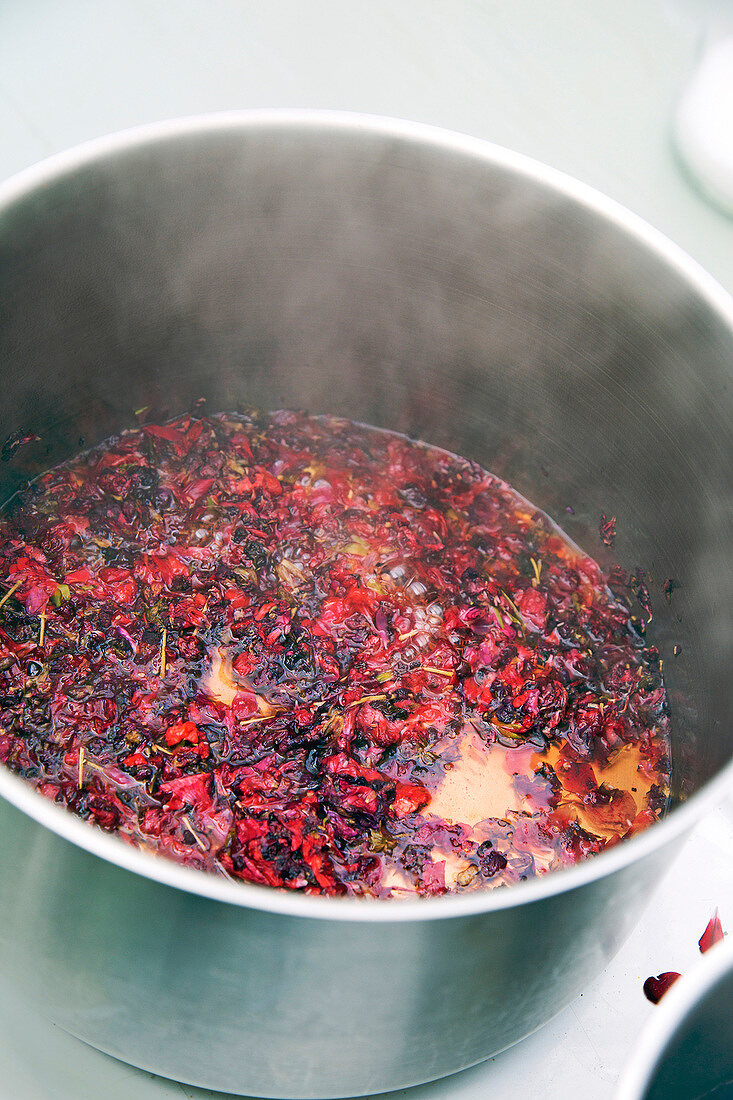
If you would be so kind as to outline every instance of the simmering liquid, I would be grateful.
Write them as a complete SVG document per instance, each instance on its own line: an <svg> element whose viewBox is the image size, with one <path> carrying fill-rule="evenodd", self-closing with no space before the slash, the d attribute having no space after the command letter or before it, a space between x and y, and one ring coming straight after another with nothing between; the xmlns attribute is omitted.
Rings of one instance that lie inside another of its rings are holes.
<svg viewBox="0 0 733 1100"><path fill-rule="evenodd" d="M0 761L71 811L122 838L190 865L244 881L315 893L402 897L505 885L576 862L650 825L666 808L669 774L669 728L660 662L623 595L613 593L598 565L506 483L467 460L401 436L337 419L282 413L191 417L129 431L39 478L10 503L0 529Z"/></svg>

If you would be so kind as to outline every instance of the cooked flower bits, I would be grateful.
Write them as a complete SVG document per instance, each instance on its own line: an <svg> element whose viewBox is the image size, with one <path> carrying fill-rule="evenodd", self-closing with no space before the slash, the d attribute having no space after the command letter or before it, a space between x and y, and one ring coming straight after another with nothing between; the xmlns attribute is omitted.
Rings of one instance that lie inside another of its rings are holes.
<svg viewBox="0 0 733 1100"><path fill-rule="evenodd" d="M39 478L12 501L2 525L0 548L0 760L46 795L108 831L187 864L249 882L315 893L402 897L507 885L581 860L652 824L666 809L669 774L669 727L659 654L645 643L626 601L612 593L599 567L507 484L465 459L395 434L329 417L281 413L190 417L125 433Z"/></svg>

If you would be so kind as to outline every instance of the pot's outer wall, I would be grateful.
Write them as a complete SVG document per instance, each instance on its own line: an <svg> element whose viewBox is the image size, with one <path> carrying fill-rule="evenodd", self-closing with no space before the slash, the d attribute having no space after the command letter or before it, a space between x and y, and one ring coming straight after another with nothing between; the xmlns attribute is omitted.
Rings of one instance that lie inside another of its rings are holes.
<svg viewBox="0 0 733 1100"><path fill-rule="evenodd" d="M373 124L280 121L209 126L125 145L56 174L0 210L0 440L20 427L42 437L0 466L3 489L132 423L142 405L173 415L206 398L212 411L248 404L334 413L412 434L473 458L507 478L597 557L599 513L617 516L619 560L650 571L656 629L673 709L675 797L693 793L731 757L732 508L733 333L730 320L683 267L667 260L624 213L599 213L592 200L511 156L437 135L405 138ZM668 853L663 849L612 874L557 896L478 916L395 923L319 921L235 908L159 885L87 854L3 805L0 853L0 963L60 1025L125 1059L196 1084L274 1096L340 1096L413 1084L483 1059L546 1021L601 969L629 931ZM660 587L668 576L680 584L667 604Z"/></svg>
<svg viewBox="0 0 733 1100"><path fill-rule="evenodd" d="M584 888L521 907L461 918L421 922L361 923L309 920L227 906L163 886L97 859L1 803L0 826L4 840L0 853L0 962L7 978L50 1019L106 1052L166 1076L227 1091L272 1097L338 1097L375 1093L424 1081L474 1064L540 1026L596 975L633 927L651 884L670 855L664 850Z"/></svg>

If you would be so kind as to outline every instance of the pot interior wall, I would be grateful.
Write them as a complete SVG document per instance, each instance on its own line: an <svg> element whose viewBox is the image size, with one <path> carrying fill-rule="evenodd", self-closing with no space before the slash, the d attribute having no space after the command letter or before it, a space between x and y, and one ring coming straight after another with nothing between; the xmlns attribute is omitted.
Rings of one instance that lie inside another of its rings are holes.
<svg viewBox="0 0 733 1100"><path fill-rule="evenodd" d="M203 397L210 412L250 405L334 413L405 432L475 459L504 477L550 514L591 554L610 563L597 531L601 511L618 517L614 554L625 567L648 570L654 609L653 636L664 657L675 727L675 786L680 798L695 790L731 756L732 555L730 422L733 411L733 333L727 321L684 276L624 229L541 181L475 155L365 130L279 125L206 130L116 151L59 175L0 212L0 361L6 393L0 412L0 440L21 427L41 437L0 465L3 497L28 476L129 425L143 405L163 416L185 411ZM669 603L661 591L666 577L678 583Z"/></svg>

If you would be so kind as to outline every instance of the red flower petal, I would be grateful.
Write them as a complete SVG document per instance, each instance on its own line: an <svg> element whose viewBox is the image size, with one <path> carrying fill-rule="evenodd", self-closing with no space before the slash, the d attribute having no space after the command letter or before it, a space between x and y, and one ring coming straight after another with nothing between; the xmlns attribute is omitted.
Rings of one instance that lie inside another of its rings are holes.
<svg viewBox="0 0 733 1100"><path fill-rule="evenodd" d="M644 983L643 988L644 994L651 1003L657 1004L671 987L681 976L679 972L670 971L661 973L655 977L653 976L648 977Z"/></svg>
<svg viewBox="0 0 733 1100"><path fill-rule="evenodd" d="M698 942L699 949L701 953L705 953L713 946L717 943L722 942L725 934L722 927L717 908L716 909Z"/></svg>
<svg viewBox="0 0 733 1100"><path fill-rule="evenodd" d="M430 795L426 788L420 784L397 782L396 787L396 795L393 805L395 816L400 817L417 811L424 807L430 799Z"/></svg>

